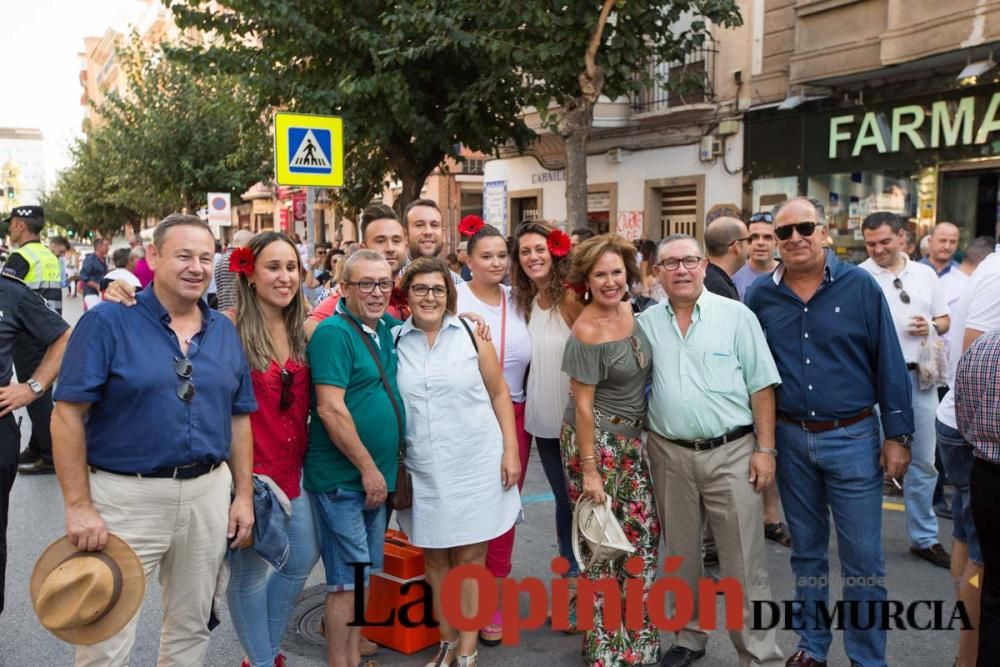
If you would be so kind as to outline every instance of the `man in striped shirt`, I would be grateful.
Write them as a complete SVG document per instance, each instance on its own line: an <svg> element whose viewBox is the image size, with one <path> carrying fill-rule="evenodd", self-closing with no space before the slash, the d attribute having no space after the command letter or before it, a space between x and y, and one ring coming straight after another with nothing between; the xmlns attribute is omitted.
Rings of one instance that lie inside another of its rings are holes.
<svg viewBox="0 0 1000 667"><path fill-rule="evenodd" d="M247 246L253 234L248 230L241 229L234 234L231 244L221 256L214 263L214 275L218 300L218 310L223 311L237 308L237 274L228 270L230 257L235 249Z"/></svg>

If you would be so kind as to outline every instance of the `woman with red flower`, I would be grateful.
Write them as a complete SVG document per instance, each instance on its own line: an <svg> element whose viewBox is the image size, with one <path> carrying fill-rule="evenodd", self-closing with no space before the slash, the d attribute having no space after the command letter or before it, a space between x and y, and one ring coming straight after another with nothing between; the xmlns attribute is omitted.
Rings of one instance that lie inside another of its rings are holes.
<svg viewBox="0 0 1000 667"><path fill-rule="evenodd" d="M266 232L255 235L246 247L235 250L230 259L230 270L237 273L238 308L224 313L235 323L251 369L251 378L259 410L251 415L255 476L267 476L272 482L276 498L288 501L289 515L271 516L270 521L285 520L289 543L288 560L277 570L250 548L230 554L231 577L226 597L235 629L247 655L242 665L257 667L285 664L279 646L306 579L320 556L309 498L301 490L302 469L308 440L309 388L310 374L305 362L305 340L302 327L308 309L300 285L300 256L292 240L282 233Z"/></svg>
<svg viewBox="0 0 1000 667"><path fill-rule="evenodd" d="M578 295L566 287L565 282L570 263L569 250L571 241L565 233L540 220L521 223L515 233L515 251L517 255L512 271L513 297L518 311L527 323L532 342L531 363L526 383L525 430L534 437L539 457L556 502L556 531L560 554L571 563L569 578L580 574L573 555L571 536L572 507L569 499L563 462L560 455L559 440L563 413L569 397L569 378L561 369L561 361L570 330L582 308Z"/></svg>
<svg viewBox="0 0 1000 667"><path fill-rule="evenodd" d="M655 579L660 531L648 465L643 454L642 434L646 405L645 387L651 371L650 344L635 320L629 300L629 287L639 276L634 246L619 235L607 234L589 239L575 248L569 281L586 286L583 311L575 322L562 359L562 368L570 377L572 400L567 404L561 436L562 454L566 462L570 499L575 502L583 496L601 504L610 496L612 512L644 565L641 575L647 591ZM591 665L634 665L624 656L633 655L642 665L660 662L659 631L645 614L642 629L604 629L606 597L600 596L594 600L594 628L584 636L584 657ZM625 558L593 564L586 572L588 579L618 579L622 588L622 612L624 618L625 582L632 576L624 570ZM587 559L587 545L581 542L581 554Z"/></svg>

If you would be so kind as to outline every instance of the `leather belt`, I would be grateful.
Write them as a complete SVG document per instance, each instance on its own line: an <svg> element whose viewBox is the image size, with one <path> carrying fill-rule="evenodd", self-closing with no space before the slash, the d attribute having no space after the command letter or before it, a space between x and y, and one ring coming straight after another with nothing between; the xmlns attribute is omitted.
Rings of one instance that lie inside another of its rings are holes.
<svg viewBox="0 0 1000 667"><path fill-rule="evenodd" d="M848 426L861 421L875 414L871 408L867 408L851 417L825 421L815 421L796 419L781 413L778 414L778 418L783 421L797 425L805 431L813 433L825 432L838 428Z"/></svg>
<svg viewBox="0 0 1000 667"><path fill-rule="evenodd" d="M707 451L719 447L744 436L752 432L754 429L753 425L745 425L732 430L720 436L714 438L697 440L681 440L665 438L670 442L695 451Z"/></svg>
<svg viewBox="0 0 1000 667"><path fill-rule="evenodd" d="M906 363L906 369L909 371L913 371L918 369L918 364L913 362L908 362L910 363Z"/></svg>
<svg viewBox="0 0 1000 667"><path fill-rule="evenodd" d="M94 465L88 466L91 472L99 471L117 475L141 478L161 478L183 480L197 478L215 470L223 464L221 462L215 463L192 464L187 466L157 468L147 473L140 473L114 470Z"/></svg>

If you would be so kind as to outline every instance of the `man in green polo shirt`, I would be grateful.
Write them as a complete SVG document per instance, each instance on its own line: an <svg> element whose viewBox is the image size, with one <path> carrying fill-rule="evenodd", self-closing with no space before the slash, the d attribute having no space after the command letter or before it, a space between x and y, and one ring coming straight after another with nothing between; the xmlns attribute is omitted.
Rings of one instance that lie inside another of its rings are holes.
<svg viewBox="0 0 1000 667"><path fill-rule="evenodd" d="M647 416L649 428L648 451L655 497L668 555L684 557L676 576L685 580L694 595L694 615L662 660L664 667L685 667L704 655L708 636L699 626L698 582L702 575L702 515L706 514L717 545L721 574L739 581L744 592L744 618L749 620L752 601L770 599L763 528L761 491L775 479L775 387L781 380L756 316L740 302L704 290L706 263L700 244L689 235L675 234L660 242L654 269L668 297L668 303L645 311L638 322L650 342L654 372ZM785 663L775 641L775 630L744 629L729 633L742 664L777 667Z"/></svg>
<svg viewBox="0 0 1000 667"><path fill-rule="evenodd" d="M398 420L403 419L402 402L396 383L396 354L390 329L400 322L385 313L394 283L390 266L382 256L371 250L359 250L345 261L338 312L318 325L309 342L307 351L316 397L310 428L309 446L304 467L305 489L312 494L318 521L327 588L325 619L328 654L332 667L356 667L360 659L360 627L347 627L354 615L355 569L352 563L370 563L363 576L366 586L369 574L382 570L387 495L394 490L399 439ZM391 395L386 391L378 365L383 368Z"/></svg>

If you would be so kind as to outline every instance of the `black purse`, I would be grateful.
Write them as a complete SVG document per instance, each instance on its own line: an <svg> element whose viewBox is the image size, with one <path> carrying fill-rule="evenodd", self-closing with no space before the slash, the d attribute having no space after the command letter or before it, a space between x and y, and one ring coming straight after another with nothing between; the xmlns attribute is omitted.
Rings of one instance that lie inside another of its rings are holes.
<svg viewBox="0 0 1000 667"><path fill-rule="evenodd" d="M364 342L379 372L382 384L390 400L396 417L399 443L398 451L396 489L390 496L393 509L398 510L409 509L412 505L413 496L412 485L412 479L405 464L406 455L405 426L402 411L389 385L386 374L374 345L370 338L361 328L354 319L342 312L336 313L352 326Z"/></svg>

